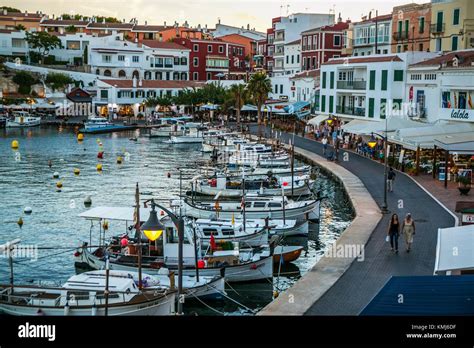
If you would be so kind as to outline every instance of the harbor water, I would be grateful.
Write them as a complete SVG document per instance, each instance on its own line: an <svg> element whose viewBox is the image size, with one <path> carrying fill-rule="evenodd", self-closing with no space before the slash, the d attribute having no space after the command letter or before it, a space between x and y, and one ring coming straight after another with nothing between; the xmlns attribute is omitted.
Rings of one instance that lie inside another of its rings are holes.
<svg viewBox="0 0 474 348"><path fill-rule="evenodd" d="M0 244L19 238L22 245L38 249L34 259L16 258L14 264L14 283L26 283L40 280L60 283L76 272L73 260L74 249L84 241L88 241L90 233L97 238L98 226L91 227L91 222L78 217L80 213L88 209L84 205L84 199L89 195L92 200L92 207L103 206L133 206L135 186L138 182L144 199L153 197L164 202L179 196L179 167L182 171L183 184L195 175L199 166L209 157L201 153L201 146L193 144L170 145L159 139L140 136L140 130L118 133L94 135L85 135L84 140L79 143L73 129L51 126L26 129L0 129ZM321 206L321 224L311 224L309 237L287 237L281 244L305 246L305 250L297 261L276 267L273 280L249 284L231 284L226 287L226 292L234 301L227 299L220 301L189 301L183 306L187 315L252 315L271 301L274 295L288 288L310 269L350 223L353 212L342 187L320 172L314 188L327 197ZM10 270L7 258L1 257L0 262L0 283L10 282ZM124 224L110 222L107 236L124 233ZM10 147L13 140L19 141L19 147L16 151ZM25 214L24 207L31 207L32 214ZM105 154L101 160L97 155L102 149ZM21 229L18 223L20 217L24 223ZM102 171L97 170L97 164L102 164ZM122 164L117 163L118 156L122 157ZM59 173L59 178L52 178L55 172ZM62 187L58 190L57 183L62 182Z"/></svg>

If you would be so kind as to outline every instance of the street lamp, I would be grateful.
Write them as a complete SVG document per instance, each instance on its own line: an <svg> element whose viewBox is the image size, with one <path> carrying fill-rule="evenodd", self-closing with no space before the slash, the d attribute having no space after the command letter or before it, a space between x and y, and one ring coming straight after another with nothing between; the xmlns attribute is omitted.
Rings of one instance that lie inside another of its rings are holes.
<svg viewBox="0 0 474 348"><path fill-rule="evenodd" d="M384 197L381 209L382 213L388 213L387 196L387 178L388 174L387 172L388 160L388 156L387 149L388 151L387 142L388 140L387 135L387 121L386 119L385 136L375 133L375 134L379 136L383 139L384 143ZM377 143L374 137L374 133L373 132L371 138L368 142L368 146L372 149L376 146Z"/></svg>
<svg viewBox="0 0 474 348"><path fill-rule="evenodd" d="M183 314L183 303L181 298L183 293L183 253L184 231L184 221L182 217L178 217L166 208L154 202L154 199L151 199L151 206L152 208L149 219L143 224L141 228L146 236L151 240L150 236L156 240L161 236L166 227L159 221L155 207L162 209L170 217L176 228L178 233L178 309L177 314L179 315Z"/></svg>

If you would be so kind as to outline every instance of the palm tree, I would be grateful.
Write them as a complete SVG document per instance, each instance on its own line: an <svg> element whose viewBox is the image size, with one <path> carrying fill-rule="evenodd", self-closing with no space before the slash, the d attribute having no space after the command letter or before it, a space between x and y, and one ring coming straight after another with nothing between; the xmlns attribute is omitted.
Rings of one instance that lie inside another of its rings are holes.
<svg viewBox="0 0 474 348"><path fill-rule="evenodd" d="M257 107L258 122L259 126L262 122L262 107L268 97L268 94L272 91L271 82L265 73L259 72L253 75L252 75L248 84L248 88L249 92Z"/></svg>
<svg viewBox="0 0 474 348"><path fill-rule="evenodd" d="M238 126L240 123L240 116L241 108L243 107L247 93L248 92L245 84L233 84L229 89L229 91L230 97L236 110L236 119Z"/></svg>

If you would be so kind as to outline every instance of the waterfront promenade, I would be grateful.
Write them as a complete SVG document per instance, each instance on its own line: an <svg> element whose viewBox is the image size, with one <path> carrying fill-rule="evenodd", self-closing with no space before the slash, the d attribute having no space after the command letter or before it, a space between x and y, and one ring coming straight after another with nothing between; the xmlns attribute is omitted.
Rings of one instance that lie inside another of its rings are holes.
<svg viewBox="0 0 474 348"><path fill-rule="evenodd" d="M442 207L410 178L402 173L397 173L393 192L388 192L388 207L390 214L384 215L370 237L365 247L364 262L353 262L347 270L334 285L306 310L305 315L358 315L389 279L392 276L433 275L438 228L449 227L455 224L455 218ZM342 148L339 155L340 165L355 175L360 179L379 206L383 203L383 165L374 161L351 152L347 152L348 156L347 161L342 160L345 152ZM416 231L412 252L406 253L404 247L404 239L400 237L400 254L391 253L389 244L385 241L389 218L392 213L397 213L401 219L408 213L412 214L416 224ZM319 142L306 138L295 136L295 146L322 156L323 148ZM280 140L287 143L294 135L282 132ZM270 137L270 128L264 128L265 135ZM250 130L256 135L258 127L254 126Z"/></svg>

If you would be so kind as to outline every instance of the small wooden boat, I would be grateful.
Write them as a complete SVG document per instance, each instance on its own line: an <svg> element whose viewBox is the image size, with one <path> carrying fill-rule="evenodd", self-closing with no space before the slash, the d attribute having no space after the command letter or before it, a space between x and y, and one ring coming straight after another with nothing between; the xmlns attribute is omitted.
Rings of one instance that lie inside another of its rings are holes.
<svg viewBox="0 0 474 348"><path fill-rule="evenodd" d="M300 246L276 246L273 252L273 262L277 264L281 262L282 258L284 263L296 261L300 256L304 248Z"/></svg>

